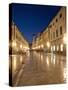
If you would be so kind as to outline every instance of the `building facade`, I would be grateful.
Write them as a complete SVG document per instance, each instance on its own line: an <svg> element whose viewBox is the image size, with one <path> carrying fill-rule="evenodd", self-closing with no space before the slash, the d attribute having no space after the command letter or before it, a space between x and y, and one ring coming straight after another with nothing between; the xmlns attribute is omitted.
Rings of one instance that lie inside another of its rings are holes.
<svg viewBox="0 0 68 90"><path fill-rule="evenodd" d="M26 61L24 61L27 54L28 48L29 50L29 45L27 41L21 33L18 28L14 23L13 21L9 28L9 73L10 75L9 76L11 80L9 81L13 80L11 81L14 82L14 78L17 72L21 67L22 66L23 66Z"/></svg>
<svg viewBox="0 0 68 90"><path fill-rule="evenodd" d="M62 53L66 54L66 43L64 39L66 39L66 8L64 7L63 6L60 10L50 23L48 27L48 28L50 32L50 45L51 43L50 47L51 51L53 51L55 53Z"/></svg>
<svg viewBox="0 0 68 90"><path fill-rule="evenodd" d="M27 41L23 36L16 25L13 23L12 22L11 29L9 32L9 36L10 34L9 39L9 48L13 50L9 53L11 53L14 54L12 53L19 54L26 52L25 51L29 49L29 45Z"/></svg>
<svg viewBox="0 0 68 90"><path fill-rule="evenodd" d="M50 52L62 54L66 55L66 7L61 7L61 8L57 14L52 20L48 26L49 27L45 28L41 34L41 38L40 39L40 35L37 37L35 41L32 42L35 44L37 44L36 48L37 47L41 47L42 44L42 46L44 51L46 52ZM40 43L39 46L36 42ZM42 40L41 44L40 42Z"/></svg>

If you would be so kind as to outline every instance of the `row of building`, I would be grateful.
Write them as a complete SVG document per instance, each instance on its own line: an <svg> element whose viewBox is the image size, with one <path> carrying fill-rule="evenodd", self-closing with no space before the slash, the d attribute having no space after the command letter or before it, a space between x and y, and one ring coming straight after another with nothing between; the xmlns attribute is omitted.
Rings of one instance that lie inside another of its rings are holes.
<svg viewBox="0 0 68 90"><path fill-rule="evenodd" d="M28 41L27 41L19 30L18 27L13 23L15 22L12 22L11 26L10 30L11 29L9 32L9 45L10 53L15 54L19 54L23 53L27 50L29 49L29 45Z"/></svg>
<svg viewBox="0 0 68 90"><path fill-rule="evenodd" d="M29 43L28 42L24 37L18 28L15 24L14 22L10 23L9 30L9 78L10 84L11 82L13 86L15 84L13 84L15 80L13 79L17 76L15 76L21 67L22 66L25 64L25 61L24 61L27 54L27 52L29 48Z"/></svg>
<svg viewBox="0 0 68 90"><path fill-rule="evenodd" d="M57 14L52 20L49 24L48 27L43 30L44 31L40 33L39 32L37 36L33 38L32 47L33 50L38 50L36 51L42 50L46 52L50 52L59 53L66 54L66 7L61 7L61 8Z"/></svg>

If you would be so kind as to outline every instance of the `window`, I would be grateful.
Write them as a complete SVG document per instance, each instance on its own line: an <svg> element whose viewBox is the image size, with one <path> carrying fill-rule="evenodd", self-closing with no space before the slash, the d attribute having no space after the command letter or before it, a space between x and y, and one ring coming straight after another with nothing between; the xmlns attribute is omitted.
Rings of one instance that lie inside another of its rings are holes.
<svg viewBox="0 0 68 90"><path fill-rule="evenodd" d="M53 32L53 40L55 37L55 32Z"/></svg>
<svg viewBox="0 0 68 90"><path fill-rule="evenodd" d="M54 26L54 23L53 24Z"/></svg>
<svg viewBox="0 0 68 90"><path fill-rule="evenodd" d="M60 19L62 16L62 12L60 15Z"/></svg>
<svg viewBox="0 0 68 90"><path fill-rule="evenodd" d="M52 32L51 34L51 41L52 39Z"/></svg>
<svg viewBox="0 0 68 90"><path fill-rule="evenodd" d="M58 30L56 30L56 37L58 37Z"/></svg>
<svg viewBox="0 0 68 90"><path fill-rule="evenodd" d="M62 26L60 26L60 35L62 35Z"/></svg>
<svg viewBox="0 0 68 90"><path fill-rule="evenodd" d="M56 23L58 20L59 19L56 19Z"/></svg>
<svg viewBox="0 0 68 90"><path fill-rule="evenodd" d="M50 25L49 28L52 28L52 25Z"/></svg>

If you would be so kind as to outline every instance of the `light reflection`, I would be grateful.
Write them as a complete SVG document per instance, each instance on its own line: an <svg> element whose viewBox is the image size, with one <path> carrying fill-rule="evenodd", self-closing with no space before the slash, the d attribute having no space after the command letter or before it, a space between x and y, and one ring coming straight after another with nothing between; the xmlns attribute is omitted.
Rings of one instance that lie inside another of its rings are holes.
<svg viewBox="0 0 68 90"><path fill-rule="evenodd" d="M51 53L51 64L53 60L53 53Z"/></svg>
<svg viewBox="0 0 68 90"><path fill-rule="evenodd" d="M18 53L18 46L16 49Z"/></svg>
<svg viewBox="0 0 68 90"><path fill-rule="evenodd" d="M23 59L21 55L20 57L20 63L21 61L21 64Z"/></svg>
<svg viewBox="0 0 68 90"><path fill-rule="evenodd" d="M43 59L43 55L41 55L41 59Z"/></svg>
<svg viewBox="0 0 68 90"><path fill-rule="evenodd" d="M56 62L56 57L53 53L51 56L51 63L55 64Z"/></svg>
<svg viewBox="0 0 68 90"><path fill-rule="evenodd" d="M66 68L64 68L64 80L66 80L67 76L66 72Z"/></svg>
<svg viewBox="0 0 68 90"><path fill-rule="evenodd" d="M27 56L30 56L30 51L27 51Z"/></svg>
<svg viewBox="0 0 68 90"><path fill-rule="evenodd" d="M41 55L41 60L43 63L43 55Z"/></svg>
<svg viewBox="0 0 68 90"><path fill-rule="evenodd" d="M54 65L56 61L56 58L54 54L53 63Z"/></svg>
<svg viewBox="0 0 68 90"><path fill-rule="evenodd" d="M49 59L47 55L46 60L46 62L49 67Z"/></svg>
<svg viewBox="0 0 68 90"><path fill-rule="evenodd" d="M16 56L13 56L13 60L12 58L13 62L14 71L16 68Z"/></svg>
<svg viewBox="0 0 68 90"><path fill-rule="evenodd" d="M62 43L60 49L61 47L61 51L63 51L63 45Z"/></svg>

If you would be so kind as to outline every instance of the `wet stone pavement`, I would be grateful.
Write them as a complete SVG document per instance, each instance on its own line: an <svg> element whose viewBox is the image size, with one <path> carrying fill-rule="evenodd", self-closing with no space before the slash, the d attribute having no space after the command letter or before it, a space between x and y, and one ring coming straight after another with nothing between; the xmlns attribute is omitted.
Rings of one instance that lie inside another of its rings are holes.
<svg viewBox="0 0 68 90"><path fill-rule="evenodd" d="M34 85L40 85L45 84L43 85L50 84L61 84L66 82L66 57L61 55L56 55L52 53L53 54L49 53L46 53L42 52L30 51L32 52L27 52L30 54L26 55L25 61L26 59L26 62L23 69L23 65L21 68L17 76L17 78L14 84L14 86L19 86Z"/></svg>

